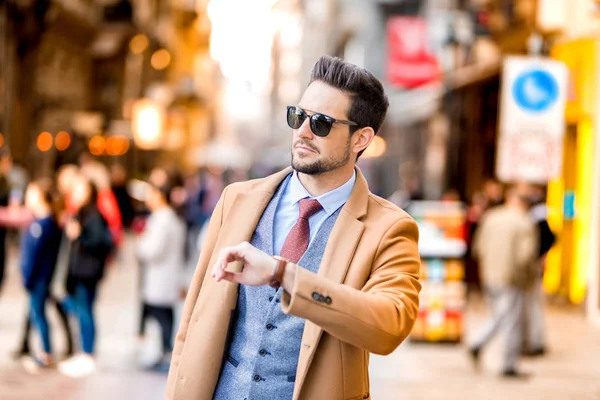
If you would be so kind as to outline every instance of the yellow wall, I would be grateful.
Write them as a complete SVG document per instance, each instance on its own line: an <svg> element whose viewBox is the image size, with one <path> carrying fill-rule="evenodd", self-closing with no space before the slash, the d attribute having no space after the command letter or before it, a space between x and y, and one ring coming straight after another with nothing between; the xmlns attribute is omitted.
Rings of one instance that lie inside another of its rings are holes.
<svg viewBox="0 0 600 400"><path fill-rule="evenodd" d="M558 244L548 253L544 283L546 290L551 293L558 293L566 296L574 303L582 302L585 296L589 264L590 244L589 236L592 222L592 196L594 173L594 148L595 128L592 121L595 105L594 87L596 83L596 41L592 39L584 39L557 45L552 52L552 57L566 63L569 68L571 76L571 86L566 113L567 123L571 126L565 135L565 143L562 176L548 183L549 224L554 231L558 233ZM563 213L563 200L565 192L570 190L575 192L575 218L571 221L565 221Z"/></svg>

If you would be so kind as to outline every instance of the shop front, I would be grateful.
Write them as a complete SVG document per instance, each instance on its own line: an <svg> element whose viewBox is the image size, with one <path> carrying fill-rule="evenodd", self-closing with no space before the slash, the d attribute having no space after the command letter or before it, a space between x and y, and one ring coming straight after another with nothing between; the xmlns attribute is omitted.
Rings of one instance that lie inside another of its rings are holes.
<svg viewBox="0 0 600 400"><path fill-rule="evenodd" d="M544 283L547 293L566 299L573 304L586 304L588 318L600 322L599 259L598 249L600 213L600 144L597 139L600 111L598 99L598 74L597 70L600 40L589 38L562 43L555 46L552 51L552 57L565 63L569 69L570 85L565 118L567 125L564 138L562 174L549 182L547 201L549 211L548 220L551 227L558 237L557 243L547 256Z"/></svg>

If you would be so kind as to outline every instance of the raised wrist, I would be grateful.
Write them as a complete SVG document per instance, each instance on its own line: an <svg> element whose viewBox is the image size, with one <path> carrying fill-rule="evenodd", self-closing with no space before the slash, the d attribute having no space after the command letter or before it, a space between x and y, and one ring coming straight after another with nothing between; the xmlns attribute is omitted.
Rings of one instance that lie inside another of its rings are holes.
<svg viewBox="0 0 600 400"><path fill-rule="evenodd" d="M270 278L269 285L273 288L277 290L282 286L282 282L284 278L285 273L288 262L287 260L283 258L278 256L274 256L273 259L275 262L272 274Z"/></svg>

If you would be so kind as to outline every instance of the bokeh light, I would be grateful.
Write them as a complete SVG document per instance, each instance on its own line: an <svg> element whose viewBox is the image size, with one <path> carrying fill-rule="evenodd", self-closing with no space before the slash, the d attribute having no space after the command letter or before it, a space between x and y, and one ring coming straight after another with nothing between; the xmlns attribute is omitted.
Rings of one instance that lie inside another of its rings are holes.
<svg viewBox="0 0 600 400"><path fill-rule="evenodd" d="M379 157L384 154L387 148L387 143L383 138L379 136L375 136L370 144L364 152L362 157L367 158L374 158Z"/></svg>
<svg viewBox="0 0 600 400"><path fill-rule="evenodd" d="M45 152L49 151L52 148L53 144L53 139L52 135L48 132L42 132L38 135L37 142L37 146L40 151Z"/></svg>
<svg viewBox="0 0 600 400"><path fill-rule="evenodd" d="M155 51L151 58L151 66L157 70L162 70L167 68L171 61L171 56L169 52L165 49L162 49Z"/></svg>
<svg viewBox="0 0 600 400"><path fill-rule="evenodd" d="M130 41L129 46L132 53L136 54L140 54L142 53L148 48L149 44L149 39L143 34L136 34Z"/></svg>
<svg viewBox="0 0 600 400"><path fill-rule="evenodd" d="M69 133L65 131L61 131L56 135L55 140L55 145L57 150L62 151L68 149L71 143L71 137Z"/></svg>
<svg viewBox="0 0 600 400"><path fill-rule="evenodd" d="M163 136L166 117L164 109L157 102L150 99L140 99L135 102L133 108L132 128L134 137L134 141L137 147L147 150L158 149L163 143Z"/></svg>
<svg viewBox="0 0 600 400"><path fill-rule="evenodd" d="M111 156L117 156L124 155L128 151L130 146L129 139L123 136L115 136L109 137L106 141L105 147L106 149L106 153Z"/></svg>
<svg viewBox="0 0 600 400"><path fill-rule="evenodd" d="M101 136L95 136L90 139L89 144L89 150L92 155L101 155L105 152L106 142L105 138Z"/></svg>

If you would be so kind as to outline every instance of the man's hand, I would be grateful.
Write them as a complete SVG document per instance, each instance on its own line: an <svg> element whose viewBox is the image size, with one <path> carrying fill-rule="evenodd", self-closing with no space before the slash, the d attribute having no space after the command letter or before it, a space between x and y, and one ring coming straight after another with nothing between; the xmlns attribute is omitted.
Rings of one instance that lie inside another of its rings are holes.
<svg viewBox="0 0 600 400"><path fill-rule="evenodd" d="M227 247L222 249L216 262L213 267L212 276L218 281L225 280L238 283L249 286L260 286L268 284L274 273L275 268L278 261L266 253L256 248L247 242L244 242L236 246ZM244 265L242 272L237 273L226 271L228 264L235 261L242 261Z"/></svg>

